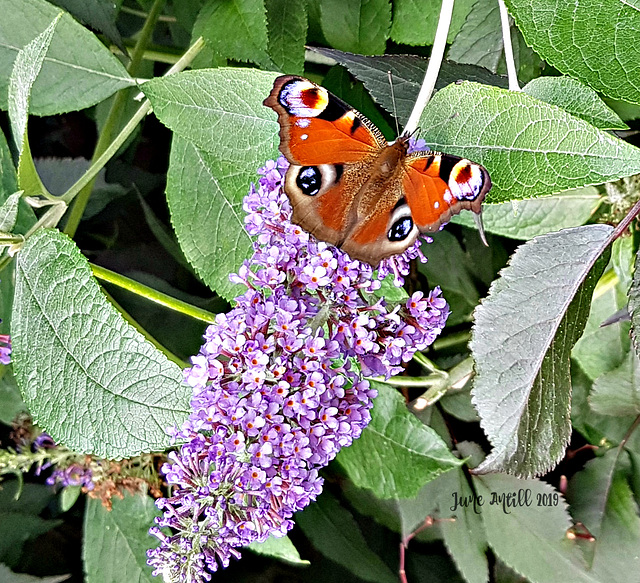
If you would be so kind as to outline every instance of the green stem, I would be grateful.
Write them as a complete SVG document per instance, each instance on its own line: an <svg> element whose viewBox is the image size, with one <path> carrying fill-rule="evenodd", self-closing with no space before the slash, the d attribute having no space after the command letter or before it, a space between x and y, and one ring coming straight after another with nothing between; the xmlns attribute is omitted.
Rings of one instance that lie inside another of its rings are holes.
<svg viewBox="0 0 640 583"><path fill-rule="evenodd" d="M437 351L461 345L467 345L471 337L471 333L468 331L462 331L444 336L439 338L433 343L432 348Z"/></svg>
<svg viewBox="0 0 640 583"><path fill-rule="evenodd" d="M447 377L440 374L435 374L422 377L396 376L385 380L384 377L370 377L370 380L396 387L412 387L425 388L442 385L444 382L445 386Z"/></svg>
<svg viewBox="0 0 640 583"><path fill-rule="evenodd" d="M93 274L98 279L110 283L153 302L198 320L210 323L214 322L216 314L192 305L163 293L156 290L127 277L91 263L90 264Z"/></svg>

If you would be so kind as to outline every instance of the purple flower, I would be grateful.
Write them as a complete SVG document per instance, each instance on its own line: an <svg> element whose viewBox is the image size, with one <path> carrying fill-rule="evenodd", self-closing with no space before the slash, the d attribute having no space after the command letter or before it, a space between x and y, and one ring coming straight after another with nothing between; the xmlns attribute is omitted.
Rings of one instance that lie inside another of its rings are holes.
<svg viewBox="0 0 640 583"><path fill-rule="evenodd" d="M0 364L8 365L11 361L10 355L12 350L11 347L11 340L10 335L6 334L0 334Z"/></svg>
<svg viewBox="0 0 640 583"><path fill-rule="evenodd" d="M274 535L283 536L293 525L291 517L317 497L324 483L317 472L334 458L341 447L349 446L369 423L374 391L363 375L391 376L402 370L402 364L433 341L444 326L449 310L437 289L426 298L416 293L403 305L391 306L372 294L380 288L380 279L392 272L399 285L411 259L420 255L419 245L381 263L376 278L370 265L351 259L346 253L315 239L290 222L291 208L281 185L288 163L281 157L264 165L258 188L252 187L244 202L247 230L255 239L253 260L245 262L231 279L248 287L229 314L219 314L204 336L205 342L184 376L193 389L192 412L182 428L169 430L174 439L183 443L163 468L172 495L156 504L164 512L150 532L161 541L158 547L148 552L149 564L168 581L210 581L211 573L228 564L231 557L239 557L238 548ZM172 530L170 535L160 531L164 526Z"/></svg>

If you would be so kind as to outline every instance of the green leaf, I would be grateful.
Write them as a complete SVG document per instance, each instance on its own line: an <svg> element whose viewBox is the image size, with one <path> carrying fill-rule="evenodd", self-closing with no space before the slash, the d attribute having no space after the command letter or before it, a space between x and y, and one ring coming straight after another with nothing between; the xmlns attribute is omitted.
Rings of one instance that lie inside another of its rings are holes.
<svg viewBox="0 0 640 583"><path fill-rule="evenodd" d="M75 504L79 497L82 491L82 486L65 486L60 493L59 498L59 507L61 512L66 512L72 508Z"/></svg>
<svg viewBox="0 0 640 583"><path fill-rule="evenodd" d="M122 88L134 85L135 81L130 77L121 63L94 35L67 14L62 15L41 72L33 87L30 112L36 115L51 115L90 107ZM58 8L42 0L0 0L0 12L3 16L0 20L0 108L7 108L6 96L9 76L17 53L37 35L47 27L60 12Z"/></svg>
<svg viewBox="0 0 640 583"><path fill-rule="evenodd" d="M618 583L635 583L640 565L640 519L638 515L638 508L624 473L618 466L620 450L616 448L607 452L604 456L589 461L583 470L577 473L569 483L567 494L574 520L582 522L597 540L586 548L588 561L594 575L603 581L614 581Z"/></svg>
<svg viewBox="0 0 640 583"><path fill-rule="evenodd" d="M637 41L640 30L640 6L625 0L576 0L572 2L563 2L556 0L506 0L507 5L528 45L532 47L549 63L564 74L574 77L607 96L635 103L640 103L640 80L637 74L637 64L640 58L640 46Z"/></svg>
<svg viewBox="0 0 640 583"><path fill-rule="evenodd" d="M15 169L7 141L3 132L0 131L0 201L5 201L8 196L18 190L16 169Z"/></svg>
<svg viewBox="0 0 640 583"><path fill-rule="evenodd" d="M301 559L300 555L290 539L286 536L278 538L271 536L262 543L252 543L246 547L253 552L257 554L266 556L281 560L294 565L309 565L310 561Z"/></svg>
<svg viewBox="0 0 640 583"><path fill-rule="evenodd" d="M253 172L268 159L277 157L278 133L279 129L275 112L261 104L271 91L276 74L246 69L223 68L212 70L187 71L169 76L150 80L141 87L152 103L155 115L176 134L194 143L198 148L215 153L216 157L226 162L233 163L243 172Z"/></svg>
<svg viewBox="0 0 640 583"><path fill-rule="evenodd" d="M39 515L53 498L54 494L50 488L43 485L33 484L26 484L20 487L17 480L3 482L0 491L0 523L2 527L0 531L0 563L4 563L10 567L18 567L21 554L24 543L41 535L61 524L61 520L46 520Z"/></svg>
<svg viewBox="0 0 640 583"><path fill-rule="evenodd" d="M0 422L9 425L14 421L17 415L27 409L22 399L11 366L0 366Z"/></svg>
<svg viewBox="0 0 640 583"><path fill-rule="evenodd" d="M477 468L477 472L506 471L523 476L538 475L551 469L562 457L571 432L569 415L571 390L569 362L570 351L584 329L593 289L602 269L593 266L608 244L611 227L603 225L592 225L540 236L520 246L498 280L493 283L486 298L476 311L471 347L476 364L473 399L481 419L481 424L494 448L489 457Z"/></svg>
<svg viewBox="0 0 640 583"><path fill-rule="evenodd" d="M105 0L55 0L53 3L65 9L81 22L102 33L119 48L124 53L126 53L126 49L116 25L117 12L118 8L117 3Z"/></svg>
<svg viewBox="0 0 640 583"><path fill-rule="evenodd" d="M478 0L474 4L459 33L451 45L447 54L447 58L459 63L473 64L484 67L492 72L497 73L499 62L503 59L504 49L499 9L499 4L490 0Z"/></svg>
<svg viewBox="0 0 640 583"><path fill-rule="evenodd" d="M18 177L18 184L27 195L37 195L42 193L44 189L36 171L30 150L27 132L27 126L30 104L32 87L40 72L54 34L62 13L60 13L44 31L19 51L13 65L8 88L8 110L14 141L19 154Z"/></svg>
<svg viewBox="0 0 640 583"><path fill-rule="evenodd" d="M596 128L556 107L548 105L521 92L512 92L493 87L464 82L460 84L451 85L435 94L423 113L420 123L428 145L437 150L465 157L483 164L491 175L493 186L486 202L500 202L517 198L532 198L599 183L640 172L640 150Z"/></svg>
<svg viewBox="0 0 640 583"><path fill-rule="evenodd" d="M360 437L349 448L343 448L338 455L337 460L357 486L371 489L379 498L409 498L415 496L422 486L439 475L461 464L460 460L454 457L433 429L424 425L409 412L401 396L394 390L381 383L373 383L379 392L375 402L371 421Z"/></svg>
<svg viewBox="0 0 640 583"><path fill-rule="evenodd" d="M537 480L522 480L502 473L474 478L475 491L483 497L482 516L489 544L498 558L532 583L560 583L569 581L573 583L606 583L587 572L583 563L581 553L575 542L566 538L566 530L572 526L565 502L556 490L547 484ZM530 504L504 507L499 497L511 494L517 496L520 491L522 501L527 493ZM539 500L546 503L539 506Z"/></svg>
<svg viewBox="0 0 640 583"><path fill-rule="evenodd" d="M473 6L459 33L451 45L446 57L456 62L477 65L485 68L494 73L504 74L506 70L501 22L498 3L492 0L477 0ZM541 62L539 57L523 42L518 30L513 25L510 29L515 64L519 79L536 77L539 73Z"/></svg>
<svg viewBox="0 0 640 583"><path fill-rule="evenodd" d="M351 74L363 83L374 99L389 112L396 116L402 126L408 118L419 93L429 61L425 58L411 55L399 55L365 56L319 47L312 47L314 52L333 59L348 69ZM444 60L435 85L438 90L461 79L465 79L497 86L507 87L506 80L479 67L471 65L461 65ZM394 97L392 95L388 72L392 73Z"/></svg>
<svg viewBox="0 0 640 583"><path fill-rule="evenodd" d="M152 568L146 564L146 551L156 546L154 538L149 535L148 530L154 523L154 519L159 513L150 496L125 494L124 500L113 498L113 507L111 511L103 507L99 499L88 498L85 511L83 551L84 570L86 575L86 583L114 583L127 581L143 583L152 583L156 581L152 574Z"/></svg>
<svg viewBox="0 0 640 583"><path fill-rule="evenodd" d="M604 130L623 129L628 129L628 127L611 108L606 105L594 90L580 82L569 77L546 77L533 78L523 89L524 93L550 104L555 105L584 120L588 123Z"/></svg>
<svg viewBox="0 0 640 583"><path fill-rule="evenodd" d="M0 564L0 580L4 583L61 583L71 577L68 574L41 578L21 573L20 574L12 572L9 568L2 564Z"/></svg>
<svg viewBox="0 0 640 583"><path fill-rule="evenodd" d="M621 366L611 371L606 372L595 380L590 398L591 407L597 413L604 415L623 416L640 414L640 361L635 351L630 350Z"/></svg>
<svg viewBox="0 0 640 583"><path fill-rule="evenodd" d="M472 490L464 473L460 469L443 475L440 479L444 480L445 487L441 487L437 492L440 508L439 518L446 518L440 524L444 543L458 569L468 583L486 583L489 579L489 568L486 554L487 542L479 508L474 508L473 503L463 507L459 506L453 511L455 501L453 494L457 495L458 500L464 499L473 500L475 494ZM455 517L455 521L445 520L449 517Z"/></svg>
<svg viewBox="0 0 640 583"><path fill-rule="evenodd" d="M423 3L412 0L394 0L394 9L393 22L390 33L392 40L397 43L413 45L429 45L433 44L440 12L440 3ZM447 40L450 44L460 31L476 0L457 0L454 5L451 23L448 34Z"/></svg>
<svg viewBox="0 0 640 583"><path fill-rule="evenodd" d="M351 514L339 504L335 498L325 491L318 498L315 503L310 504L305 510L295 515L295 520L316 549L325 556L357 575L360 579L376 583L393 583L398 579L380 558L370 549Z"/></svg>
<svg viewBox="0 0 640 583"><path fill-rule="evenodd" d="M128 324L106 300L92 276L88 263L71 240L57 231L41 230L28 239L18 256L14 310L12 316L12 359L17 380L34 420L58 442L78 452L114 459L165 449L171 442L164 429L182 423L188 412L189 388L183 384L181 371Z"/></svg>
<svg viewBox="0 0 640 583"><path fill-rule="evenodd" d="M268 49L269 56L277 69L285 74L302 74L304 70L305 43L307 30L307 18L306 3L298 0L267 0L265 4L267 13Z"/></svg>
<svg viewBox="0 0 640 583"><path fill-rule="evenodd" d="M7 198L0 206L0 232L8 233L12 232L17 220L19 202L23 191L18 191Z"/></svg>
<svg viewBox="0 0 640 583"><path fill-rule="evenodd" d="M483 206L482 215L483 224L486 232L516 239L526 240L542 234L567 228L581 226L589 220L602 202L602 197L594 186L576 190L566 191L557 195L533 199L517 200ZM452 218L452 222L470 228L476 228L471 213L462 213Z"/></svg>
<svg viewBox="0 0 640 583"><path fill-rule="evenodd" d="M602 326L603 322L626 305L628 284L620 280L612 266L605 273L600 284L596 288L584 334L576 344L572 352L572 356L591 380L595 380L604 373L618 368L624 361L630 347L629 328L631 324L627 321L620 321L607 326ZM626 251L628 259L632 258L632 249L626 244L623 237L614 242L612 252L612 260L620 256L622 251Z"/></svg>
<svg viewBox="0 0 640 583"><path fill-rule="evenodd" d="M203 281L222 296L230 300L244 292L243 286L229 282L229 273L236 272L244 260L252 256L252 242L244 227L243 197L248 193L250 182L258 179L255 171L244 172L233 163L222 160L175 135L173 141L167 183L167 199L173 224L180 246L186 257Z"/></svg>
<svg viewBox="0 0 640 583"><path fill-rule="evenodd" d="M264 0L229 0L222 2L218 0L209 0L201 10L194 25L193 32L194 37L202 36L213 51L222 57L229 58L239 61L250 61L269 69L277 68L270 58L267 52L267 26Z"/></svg>
<svg viewBox="0 0 640 583"><path fill-rule="evenodd" d="M385 50L391 24L391 5L389 0L353 0L349 2L342 0L320 0L321 24L323 33L330 46L340 50L363 54L382 54Z"/></svg>

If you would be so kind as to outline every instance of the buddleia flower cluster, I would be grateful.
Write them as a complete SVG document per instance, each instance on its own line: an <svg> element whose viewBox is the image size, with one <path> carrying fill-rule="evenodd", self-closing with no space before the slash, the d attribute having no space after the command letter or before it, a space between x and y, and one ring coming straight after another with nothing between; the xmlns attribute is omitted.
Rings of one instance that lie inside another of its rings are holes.
<svg viewBox="0 0 640 583"><path fill-rule="evenodd" d="M180 445L163 468L171 496L156 501L163 514L151 530L161 543L148 552L148 562L166 581L195 582L210 580L212 572L228 565L231 557L239 557L239 548L271 536L282 536L293 527L292 514L308 505L321 492L323 481L318 472L359 436L368 423L375 393L365 376L380 375L386 378L401 371L403 363L430 345L445 325L449 310L438 288L425 297L420 291L395 307L373 294L381 287L380 279L392 272L398 285L408 270L408 262L421 254L417 243L400 257L382 263L375 278L371 266L351 259L338 249L317 240L290 222L291 208L282 187L288 162L282 157L260 169L261 179L244 200L246 230L255 238L253 259L245 262L231 280L246 287L230 312L219 315L205 333L203 345L184 374L193 391L189 421L171 434Z"/></svg>

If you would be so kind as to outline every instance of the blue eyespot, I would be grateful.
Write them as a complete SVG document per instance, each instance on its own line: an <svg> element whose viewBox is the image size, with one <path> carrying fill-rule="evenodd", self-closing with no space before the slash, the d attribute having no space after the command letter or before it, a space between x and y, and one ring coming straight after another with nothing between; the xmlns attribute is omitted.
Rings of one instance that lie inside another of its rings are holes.
<svg viewBox="0 0 640 583"><path fill-rule="evenodd" d="M302 167L296 179L296 184L303 193L309 196L315 196L320 190L322 182L322 176L318 168L313 166Z"/></svg>
<svg viewBox="0 0 640 583"><path fill-rule="evenodd" d="M388 239L393 242L402 241L407 238L412 231L413 227L413 219L409 216L404 216L396 221L392 226L388 233Z"/></svg>

